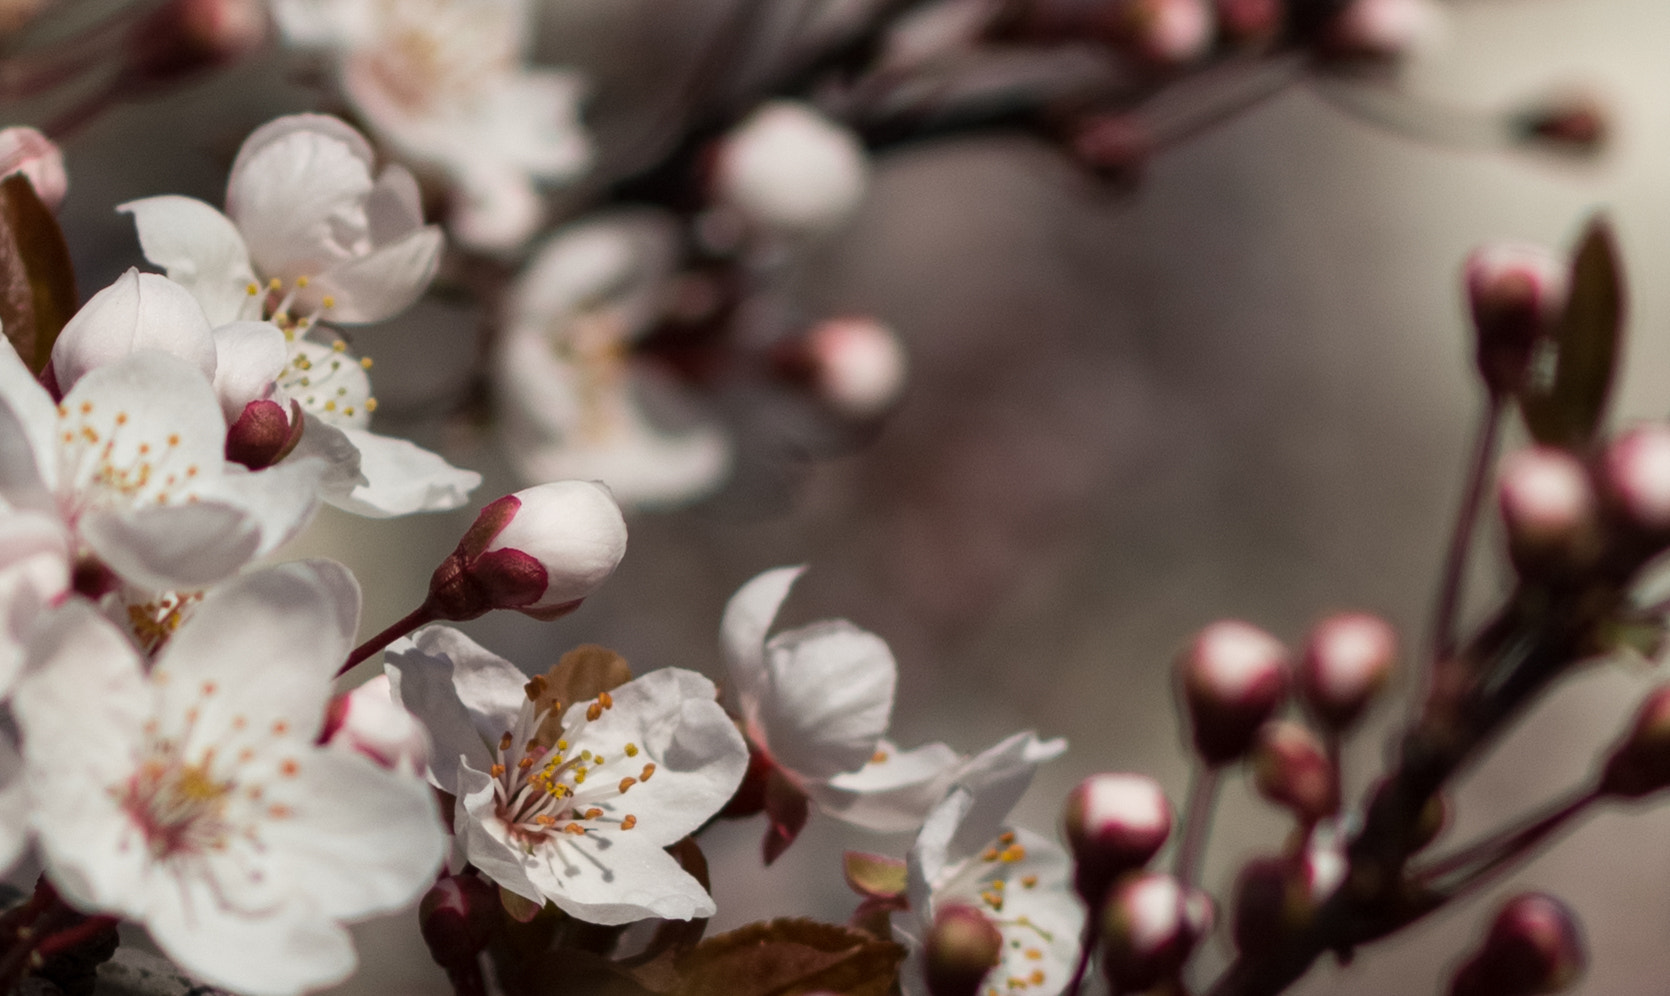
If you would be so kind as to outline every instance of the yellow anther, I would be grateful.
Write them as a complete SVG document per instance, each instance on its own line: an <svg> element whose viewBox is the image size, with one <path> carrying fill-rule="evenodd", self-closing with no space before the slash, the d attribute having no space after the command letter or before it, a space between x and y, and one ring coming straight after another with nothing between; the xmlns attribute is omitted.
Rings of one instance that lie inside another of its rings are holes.
<svg viewBox="0 0 1670 996"><path fill-rule="evenodd" d="M1014 863L1023 860L1027 856L1024 847L1017 845L1011 845L1003 851L1000 857L1004 863Z"/></svg>
<svg viewBox="0 0 1670 996"><path fill-rule="evenodd" d="M296 278L296 287L299 289L304 289L309 285L310 281L309 277L303 275Z"/></svg>
<svg viewBox="0 0 1670 996"><path fill-rule="evenodd" d="M634 828L637 822L636 816L628 814L622 819L621 826L621 830L629 830Z"/></svg>
<svg viewBox="0 0 1670 996"><path fill-rule="evenodd" d="M986 862L996 862L999 858L999 851L994 847L989 847L981 855L982 860Z"/></svg>
<svg viewBox="0 0 1670 996"><path fill-rule="evenodd" d="M367 356L368 357L361 357L359 361L362 368L367 370L371 369L373 365L373 361L371 357Z"/></svg>
<svg viewBox="0 0 1670 996"><path fill-rule="evenodd" d="M587 775L587 769L581 767L575 769L574 776L574 781L576 785L583 784Z"/></svg>
<svg viewBox="0 0 1670 996"><path fill-rule="evenodd" d="M631 758L637 756L639 752L639 748L633 743L627 743L624 748L624 751L627 757Z"/></svg>
<svg viewBox="0 0 1670 996"><path fill-rule="evenodd" d="M503 776L506 770L504 765L500 764L493 764L490 768L489 772L491 777L496 778Z"/></svg>
<svg viewBox="0 0 1670 996"><path fill-rule="evenodd" d="M656 765L653 763L645 763L638 780L646 782L652 777L656 770Z"/></svg>
<svg viewBox="0 0 1670 996"><path fill-rule="evenodd" d="M246 293L250 296L255 296L260 293L260 288L258 284L251 282L246 286Z"/></svg>
<svg viewBox="0 0 1670 996"><path fill-rule="evenodd" d="M589 750L583 750L580 756L582 761L589 762L593 760L594 754Z"/></svg>
<svg viewBox="0 0 1670 996"><path fill-rule="evenodd" d="M556 818L548 814L543 814L536 817L534 822L539 825L545 827L550 827L556 824Z"/></svg>
<svg viewBox="0 0 1670 996"><path fill-rule="evenodd" d="M368 413L373 412L377 409L378 403L375 398L367 398L364 404L364 408Z"/></svg>
<svg viewBox="0 0 1670 996"><path fill-rule="evenodd" d="M335 297L327 295L322 298L322 307L325 309L330 309L335 307Z"/></svg>
<svg viewBox="0 0 1670 996"><path fill-rule="evenodd" d="M604 815L604 811L600 808L593 807L585 811L584 818L590 820L596 820Z"/></svg>
<svg viewBox="0 0 1670 996"><path fill-rule="evenodd" d="M612 697L609 692L605 691L598 696L598 703L605 709L610 709L613 705Z"/></svg>
<svg viewBox="0 0 1670 996"><path fill-rule="evenodd" d="M1014 832L1005 832L999 836L998 840L1000 844L1005 846L1013 844L1016 838Z"/></svg>
<svg viewBox="0 0 1670 996"><path fill-rule="evenodd" d="M556 745L556 749L560 752L564 752L568 750L569 745L567 741L559 739Z"/></svg>
<svg viewBox="0 0 1670 996"><path fill-rule="evenodd" d="M619 792L623 794L630 788L637 783L636 779L629 776L621 779L619 783Z"/></svg>
<svg viewBox="0 0 1670 996"><path fill-rule="evenodd" d="M1044 959L1044 952L1035 948L1029 948L1024 952L1026 959L1037 961Z"/></svg>
<svg viewBox="0 0 1670 996"><path fill-rule="evenodd" d="M1038 880L1038 876L1034 875L1027 875L1020 880L1024 888L1031 889L1036 887Z"/></svg>
<svg viewBox="0 0 1670 996"><path fill-rule="evenodd" d="M599 719L603 712L603 708L600 703L594 702L588 708L586 714L587 721L595 721Z"/></svg>
<svg viewBox="0 0 1670 996"><path fill-rule="evenodd" d="M1036 969L1030 974L1029 979L1032 985L1037 986L1042 986L1046 980L1046 974L1040 969Z"/></svg>
<svg viewBox="0 0 1670 996"><path fill-rule="evenodd" d="M333 351L340 353L345 351L347 347L345 340L336 340L332 345Z"/></svg>
<svg viewBox="0 0 1670 996"><path fill-rule="evenodd" d="M576 823L571 822L563 828L563 832L574 836L584 835L586 831L585 828Z"/></svg>
<svg viewBox="0 0 1670 996"><path fill-rule="evenodd" d="M283 285L281 280L275 277L269 280L268 285L268 289L272 291L277 291L281 289Z"/></svg>
<svg viewBox="0 0 1670 996"><path fill-rule="evenodd" d="M502 736L499 742L499 751L509 750L513 742L513 738L511 732L505 732Z"/></svg>

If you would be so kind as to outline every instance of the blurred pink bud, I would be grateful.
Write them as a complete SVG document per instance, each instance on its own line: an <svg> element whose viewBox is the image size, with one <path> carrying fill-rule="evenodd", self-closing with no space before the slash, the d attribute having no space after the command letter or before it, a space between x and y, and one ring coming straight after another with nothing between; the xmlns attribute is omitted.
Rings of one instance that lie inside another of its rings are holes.
<svg viewBox="0 0 1670 996"><path fill-rule="evenodd" d="M164 82L230 64L257 50L266 40L269 28L265 4L258 0L169 0L136 26L131 47L131 69L138 78L150 82Z"/></svg>
<svg viewBox="0 0 1670 996"><path fill-rule="evenodd" d="M299 403L292 401L292 411L287 413L282 405L270 400L257 400L247 404L239 417L228 429L225 450L226 459L254 470L260 470L276 464L292 451L300 441L305 425Z"/></svg>
<svg viewBox="0 0 1670 996"><path fill-rule="evenodd" d="M1397 662L1398 642L1395 630L1383 619L1367 613L1343 613L1323 619L1313 627L1307 640L1298 675L1300 695L1313 714L1328 727L1341 731L1355 722L1389 680Z"/></svg>
<svg viewBox="0 0 1670 996"><path fill-rule="evenodd" d="M1244 622L1230 620L1214 623L1201 631L1175 662L1196 748L1208 765L1218 766L1240 757L1250 748L1260 727L1271 717L1287 696L1289 664L1286 648L1268 633Z"/></svg>
<svg viewBox="0 0 1670 996"><path fill-rule="evenodd" d="M1516 243L1495 243L1475 250L1464 265L1464 279L1476 337L1476 358L1479 371L1491 393L1501 396L1518 390L1526 379L1536 348L1551 332L1567 301L1569 283L1568 266L1562 257L1545 247Z"/></svg>
<svg viewBox="0 0 1670 996"><path fill-rule="evenodd" d="M1320 740L1304 726L1290 721L1277 720L1268 723L1261 729L1252 759L1256 788L1266 799L1293 812L1302 823L1309 826L1336 812L1339 806L1340 790L1337 771Z"/></svg>
<svg viewBox="0 0 1670 996"><path fill-rule="evenodd" d="M1607 762L1600 789L1607 794L1629 798L1639 798L1670 786L1670 685L1656 690L1648 696L1638 711L1631 732L1613 751Z"/></svg>
<svg viewBox="0 0 1670 996"><path fill-rule="evenodd" d="M425 607L441 620L469 620L496 609L512 609L546 621L572 611L612 574L625 552L627 531L620 509L605 486L593 482L565 481L539 485L500 499L485 507L456 549L433 574Z"/></svg>
<svg viewBox="0 0 1670 996"><path fill-rule="evenodd" d="M1542 142L1559 149L1581 154L1592 154L1605 145L1609 131L1609 114L1605 104L1592 94L1579 93L1560 96L1521 112L1515 119L1515 128L1523 138Z"/></svg>
<svg viewBox="0 0 1670 996"><path fill-rule="evenodd" d="M1228 37L1240 42L1258 42L1275 37L1283 27L1285 15L1284 0L1216 0L1217 21L1223 33Z"/></svg>
<svg viewBox="0 0 1670 996"><path fill-rule="evenodd" d="M1127 877L1117 887L1101 912L1104 971L1114 992L1145 992L1178 975L1197 942L1210 931L1213 917L1211 899L1199 890L1186 889L1174 878L1165 874L1147 873Z"/></svg>
<svg viewBox="0 0 1670 996"><path fill-rule="evenodd" d="M1077 161L1108 179L1131 182L1137 179L1155 151L1155 137L1141 115L1128 112L1088 115L1074 122L1067 138L1068 147Z"/></svg>
<svg viewBox="0 0 1670 996"><path fill-rule="evenodd" d="M476 874L444 875L423 897L419 906L420 931L436 963L449 971L466 966L473 966L480 953L485 950L501 921L499 890Z"/></svg>
<svg viewBox="0 0 1670 996"><path fill-rule="evenodd" d="M760 107L723 140L715 158L714 191L716 199L730 205L751 222L763 228L793 234L819 234L844 223L866 195L870 170L865 150L855 134L807 104L780 99Z"/></svg>
<svg viewBox="0 0 1670 996"><path fill-rule="evenodd" d="M1392 60L1404 58L1434 43L1443 30L1442 13L1430 0L1355 0L1333 19L1323 37L1324 48L1332 56L1349 59Z"/></svg>
<svg viewBox="0 0 1670 996"><path fill-rule="evenodd" d="M1509 900L1499 912L1479 952L1457 972L1450 991L1451 996L1536 996L1560 992L1570 987L1583 972L1587 958L1574 914L1559 900L1546 894L1528 893Z"/></svg>
<svg viewBox="0 0 1670 996"><path fill-rule="evenodd" d="M1173 826L1173 811L1157 781L1139 774L1097 774L1085 779L1068 795L1064 816L1064 831L1075 858L1075 886L1090 908L1096 909L1117 877L1146 865L1167 841Z"/></svg>
<svg viewBox="0 0 1670 996"><path fill-rule="evenodd" d="M976 996L985 977L999 961L1002 947L1002 936L997 927L984 914L970 906L955 904L942 907L936 913L926 941L923 970L928 991L932 996Z"/></svg>
<svg viewBox="0 0 1670 996"><path fill-rule="evenodd" d="M1670 535L1670 426L1654 423L1639 426L1622 434L1607 447L1603 457L1600 484L1608 506L1630 528L1655 539Z"/></svg>
<svg viewBox="0 0 1670 996"><path fill-rule="evenodd" d="M1204 55L1212 42L1214 33L1213 11L1206 0L1126 0L1123 16L1126 43L1141 58L1162 66L1176 66L1192 62Z"/></svg>
<svg viewBox="0 0 1670 996"><path fill-rule="evenodd" d="M1566 452L1552 447L1539 447L1515 453L1504 462L1499 477L1499 504L1512 559L1522 575L1537 576L1583 568L1592 563L1599 550L1598 504L1585 465Z"/></svg>
<svg viewBox="0 0 1670 996"><path fill-rule="evenodd" d="M384 768L416 775L422 775L429 763L430 741L426 729L420 720L394 701L388 676L380 675L332 701L321 739L329 746L361 754Z"/></svg>
<svg viewBox="0 0 1670 996"><path fill-rule="evenodd" d="M797 346L796 352L816 394L839 413L851 419L869 419L883 414L899 400L907 383L908 359L904 346L890 327L866 316L829 319L812 329Z"/></svg>
<svg viewBox="0 0 1670 996"><path fill-rule="evenodd" d="M49 209L57 210L67 194L68 180L61 151L53 142L37 129L25 126L12 126L0 130L0 177L21 173L28 179L36 194Z"/></svg>

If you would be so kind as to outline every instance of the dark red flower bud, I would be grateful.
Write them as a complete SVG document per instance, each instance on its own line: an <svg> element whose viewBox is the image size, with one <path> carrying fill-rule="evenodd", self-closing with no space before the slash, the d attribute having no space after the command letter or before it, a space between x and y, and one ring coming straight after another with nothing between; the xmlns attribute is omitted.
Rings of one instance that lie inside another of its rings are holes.
<svg viewBox="0 0 1670 996"><path fill-rule="evenodd" d="M1313 627L1307 640L1298 675L1300 697L1322 724L1337 731L1350 727L1386 685L1396 665L1398 654L1397 636L1391 625L1379 617L1364 613L1345 613L1325 618Z"/></svg>
<svg viewBox="0 0 1670 996"><path fill-rule="evenodd" d="M1537 578L1571 575L1592 566L1602 550L1598 503L1587 469L1574 456L1553 447L1539 447L1513 454L1503 463L1498 488L1500 509L1507 536L1510 556L1522 576Z"/></svg>
<svg viewBox="0 0 1670 996"><path fill-rule="evenodd" d="M1559 992L1570 987L1583 971L1587 959L1575 917L1561 901L1545 894L1531 893L1513 898L1500 910L1479 952L1456 973L1450 992L1451 996L1535 996Z"/></svg>
<svg viewBox="0 0 1670 996"><path fill-rule="evenodd" d="M1285 0L1216 0L1217 21L1221 32L1228 38L1240 43L1258 43L1273 39L1282 29L1286 14Z"/></svg>
<svg viewBox="0 0 1670 996"><path fill-rule="evenodd" d="M1075 857L1075 888L1091 909L1097 909L1116 878L1146 865L1167 841L1173 826L1173 811L1157 781L1138 774L1098 774L1085 779L1068 795L1064 817L1065 835Z"/></svg>
<svg viewBox="0 0 1670 996"><path fill-rule="evenodd" d="M167 82L230 64L256 51L266 40L269 30L265 5L258 0L169 0L136 26L129 49L131 55L130 72L144 82Z"/></svg>
<svg viewBox="0 0 1670 996"><path fill-rule="evenodd" d="M1102 909L1100 922L1103 947L1102 967L1114 993L1145 992L1178 975L1198 941L1210 932L1213 916L1211 900L1205 893L1183 887L1174 877L1156 873L1133 875L1121 881Z"/></svg>
<svg viewBox="0 0 1670 996"><path fill-rule="evenodd" d="M1219 621L1201 631L1175 662L1196 749L1209 765L1218 766L1241 757L1250 748L1260 727L1271 717L1287 696L1289 667L1287 651L1275 638L1246 622Z"/></svg>
<svg viewBox="0 0 1670 996"><path fill-rule="evenodd" d="M1291 811L1304 825L1312 825L1338 810L1340 798L1338 774L1323 745L1313 733L1298 723L1279 720L1268 723L1261 729L1252 759L1256 788L1266 799Z"/></svg>
<svg viewBox="0 0 1670 996"><path fill-rule="evenodd" d="M1002 948L1002 936L997 927L977 909L963 905L949 905L940 909L936 914L925 945L924 970L927 988L931 996L975 996L987 974L999 961Z"/></svg>
<svg viewBox="0 0 1670 996"><path fill-rule="evenodd" d="M1607 794L1629 798L1638 798L1670 786L1670 685L1655 691L1648 696L1638 711L1631 731L1613 751L1606 764L1600 789Z"/></svg>
<svg viewBox="0 0 1670 996"><path fill-rule="evenodd" d="M1639 426L1626 432L1611 442L1603 456L1599 482L1603 500L1612 517L1641 540L1656 546L1670 539L1670 426L1653 423Z"/></svg>
<svg viewBox="0 0 1670 996"><path fill-rule="evenodd" d="M1474 250L1464 266L1465 287L1475 333L1476 363L1481 376L1492 395L1505 396L1521 389L1538 346L1546 340L1565 305L1569 286L1568 265L1562 257L1545 247L1516 243L1496 243Z"/></svg>
<svg viewBox="0 0 1670 996"><path fill-rule="evenodd" d="M424 895L419 907L420 931L436 963L449 970L472 962L485 950L500 922L500 902L497 888L475 874L445 875Z"/></svg>
<svg viewBox="0 0 1670 996"><path fill-rule="evenodd" d="M300 441L305 425L299 405L292 401L292 411L287 413L282 406L272 400L257 400L247 404L237 420L228 429L225 448L226 459L254 470L261 470L276 464L291 452Z"/></svg>

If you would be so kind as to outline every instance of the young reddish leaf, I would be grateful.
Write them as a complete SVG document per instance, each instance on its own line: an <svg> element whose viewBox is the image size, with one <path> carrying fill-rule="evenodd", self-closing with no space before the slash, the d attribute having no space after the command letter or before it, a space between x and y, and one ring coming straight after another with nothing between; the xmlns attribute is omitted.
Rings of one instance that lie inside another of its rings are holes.
<svg viewBox="0 0 1670 996"><path fill-rule="evenodd" d="M907 866L904 860L862 852L848 851L844 855L843 863L846 882L856 893L867 898L892 899L902 895L907 889Z"/></svg>
<svg viewBox="0 0 1670 996"><path fill-rule="evenodd" d="M1520 397L1520 407L1528 429L1538 442L1574 450L1586 449L1600 426L1612 392L1619 357L1625 306L1621 266L1612 229L1604 219L1595 218L1588 227L1573 260L1569 300L1555 332L1552 369L1536 373Z"/></svg>
<svg viewBox="0 0 1670 996"><path fill-rule="evenodd" d="M30 369L37 375L45 368L58 333L76 310L78 301L72 265L64 236L51 210L40 200L28 178L16 173L0 183L0 328Z"/></svg>
<svg viewBox="0 0 1670 996"><path fill-rule="evenodd" d="M785 777L779 769L773 768L768 776L765 795L765 809L769 823L763 843L763 861L768 867L788 849L804 828L809 815L809 801L806 795Z"/></svg>
<svg viewBox="0 0 1670 996"><path fill-rule="evenodd" d="M561 735L561 712L575 703L593 699L632 680L632 673L624 657L609 649L596 644L585 644L568 651L546 674L536 676L529 681L526 690L538 710L556 709L539 727L534 739L548 746L554 744Z"/></svg>
<svg viewBox="0 0 1670 996"><path fill-rule="evenodd" d="M707 940L677 959L680 982L674 996L779 996L823 990L853 996L886 996L892 990L905 954L902 946L850 928L802 920L778 920L751 925Z"/></svg>

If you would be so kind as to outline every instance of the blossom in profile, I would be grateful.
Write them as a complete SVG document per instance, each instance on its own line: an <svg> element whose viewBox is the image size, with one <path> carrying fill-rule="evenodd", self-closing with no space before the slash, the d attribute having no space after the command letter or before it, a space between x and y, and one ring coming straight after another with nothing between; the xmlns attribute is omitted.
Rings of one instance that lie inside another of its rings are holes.
<svg viewBox="0 0 1670 996"><path fill-rule="evenodd" d="M444 184L452 192L449 228L463 245L488 251L514 250L532 235L545 215L538 185L571 181L591 164L591 143L578 118L583 85L575 73L528 66L526 55L533 28L528 0L275 0L274 11L285 38L292 46L325 49L334 59L343 91L367 122L373 134L407 164Z"/></svg>
<svg viewBox="0 0 1670 996"><path fill-rule="evenodd" d="M699 412L667 374L631 356L635 343L657 326L677 260L677 224L662 213L618 212L569 227L552 238L537 253L512 292L507 323L494 368L503 404L506 449L524 478L534 482L570 479L601 480L624 507L665 507L702 498L718 486L730 469L733 444L714 418ZM646 409L684 414L682 428L663 428L648 416Z"/></svg>
<svg viewBox="0 0 1670 996"><path fill-rule="evenodd" d="M387 670L400 702L426 722L435 745L430 770L434 785L457 796L454 831L460 857L508 892L540 904L549 901L571 916L591 923L620 924L647 918L686 919L712 916L716 908L704 888L664 850L708 821L732 797L748 764L747 747L717 701L713 683L690 670L662 669L607 689L586 686L576 702L559 699L571 685L557 670L533 679L448 627L432 626L389 648Z"/></svg>
<svg viewBox="0 0 1670 996"><path fill-rule="evenodd" d="M33 640L12 704L20 729L33 826L49 879L75 908L140 921L169 958L204 982L246 993L286 996L338 982L353 971L356 956L344 921L397 909L416 899L431 882L444 852L444 833L428 786L347 752L317 746L335 671L352 646L359 610L359 589L346 569L325 560L284 565L245 574L211 593L148 667L134 646L87 602L71 601L50 614Z"/></svg>

